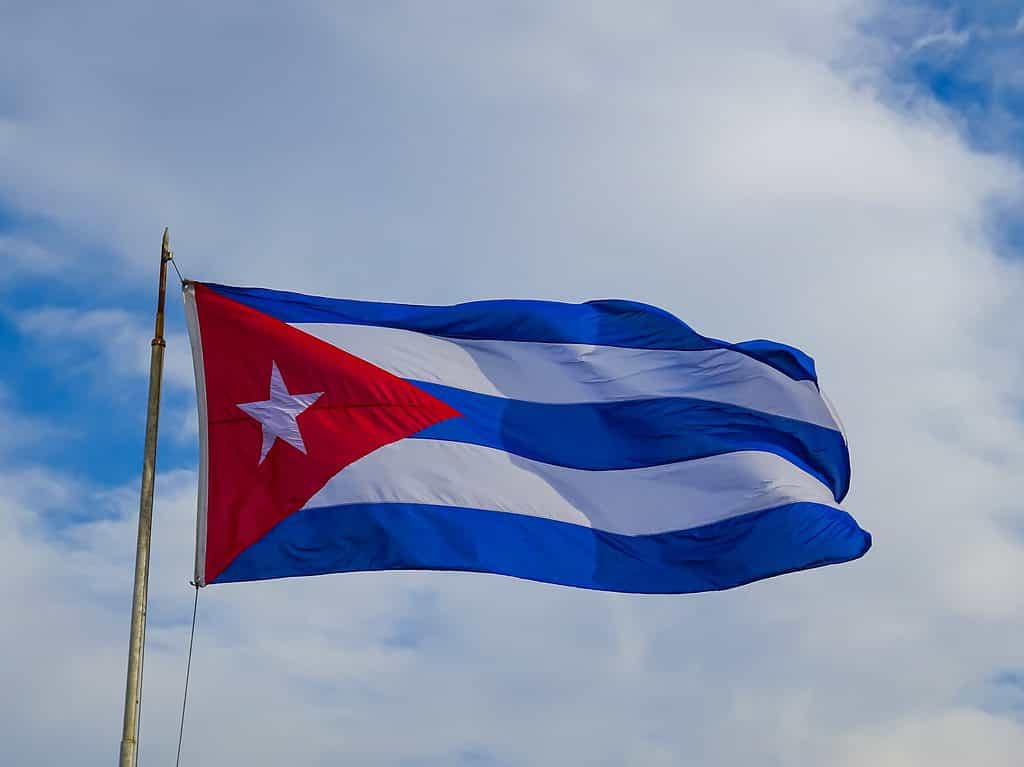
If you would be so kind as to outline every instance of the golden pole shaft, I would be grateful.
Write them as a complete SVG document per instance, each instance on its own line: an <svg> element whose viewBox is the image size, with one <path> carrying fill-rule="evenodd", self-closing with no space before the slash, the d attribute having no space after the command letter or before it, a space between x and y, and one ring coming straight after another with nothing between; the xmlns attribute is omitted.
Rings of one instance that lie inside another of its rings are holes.
<svg viewBox="0 0 1024 767"><path fill-rule="evenodd" d="M157 441L161 386L165 341L163 337L167 266L172 256L169 247L168 231L165 227L162 241L158 301L154 337L151 344L151 362L138 530L124 714L119 767L135 767L137 756L137 741L141 696L141 683L147 604Z"/></svg>

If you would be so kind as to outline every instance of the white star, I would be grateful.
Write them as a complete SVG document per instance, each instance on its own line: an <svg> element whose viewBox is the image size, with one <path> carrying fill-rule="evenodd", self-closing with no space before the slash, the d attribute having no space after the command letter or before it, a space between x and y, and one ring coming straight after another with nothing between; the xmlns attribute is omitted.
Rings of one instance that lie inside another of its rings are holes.
<svg viewBox="0 0 1024 767"><path fill-rule="evenodd" d="M269 400L237 404L239 408L262 425L262 446L259 464L263 462L276 439L280 438L306 455L306 449L296 419L321 396L323 392L295 395L288 392L275 360L272 364L270 384L270 396Z"/></svg>

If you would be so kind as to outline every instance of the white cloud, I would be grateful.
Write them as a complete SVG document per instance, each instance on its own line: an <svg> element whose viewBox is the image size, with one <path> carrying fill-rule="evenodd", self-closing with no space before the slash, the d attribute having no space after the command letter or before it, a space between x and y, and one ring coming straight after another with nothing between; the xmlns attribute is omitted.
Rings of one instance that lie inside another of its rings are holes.
<svg viewBox="0 0 1024 767"><path fill-rule="evenodd" d="M376 574L209 588L203 594L187 754L197 763L487 764L679 764L917 764L972 749L993 767L1017 763L1020 723L965 708L962 695L1002 670L1024 667L1024 605L1018 583L1024 548L1007 523L1022 514L1012 479L1024 469L1019 390L1024 371L1021 264L998 259L986 237L991 202L1020 199L1021 172L1009 159L972 152L948 118L928 108L898 109L884 102L877 43L860 32L868 4L792 2L760 4L587 4L321 6L204 6L192 13L155 8L137 23L135 6L65 7L59 25L33 4L12 13L0 34L0 71L25 73L18 87L0 80L0 105L17 102L0 137L0 196L113 248L127 285L150 284L159 229L169 223L181 267L192 276L334 294L434 302L504 294L574 299L621 295L664 305L706 332L727 338L775 337L809 349L846 423L855 455L850 509L875 535L875 550L852 565L777 579L734 592L669 599L597 594L468 574ZM0 630L10 691L0 729L17 764L48 764L72 750L81 765L108 763L117 748L135 491L60 490L99 511L100 520L53 534L43 491L16 496L9 480L0 521L15 620ZM193 476L161 477L143 754L166 759L173 749L187 610ZM63 355L62 332L112 339L99 364L135 376L147 370L149 328L120 310L43 309L21 316L21 329ZM168 367L174 386L192 386L185 356ZM56 719L66 740L47 738Z"/></svg>
<svg viewBox="0 0 1024 767"><path fill-rule="evenodd" d="M40 417L27 413L19 407L17 402L7 386L0 382L0 460L10 463L24 464L39 459L38 450L45 450L48 443L60 440L67 440L75 437L74 432L66 427L55 425Z"/></svg>
<svg viewBox="0 0 1024 767"><path fill-rule="evenodd" d="M910 53L916 53L925 48L932 47L959 49L971 41L971 32L968 28L957 31L953 30L947 19L947 27L940 31L927 33L914 40L910 47Z"/></svg>
<svg viewBox="0 0 1024 767"><path fill-rule="evenodd" d="M0 235L0 283L7 282L15 278L25 276L50 276L67 265L67 260L60 254L29 239L8 235Z"/></svg>
<svg viewBox="0 0 1024 767"><path fill-rule="evenodd" d="M60 307L42 307L20 312L15 318L20 331L44 347L41 352L51 363L60 362L71 371L85 372L109 386L111 374L145 377L149 376L153 327L135 315L121 309L83 309ZM182 333L164 333L169 340L165 349L164 378L166 385L187 391L195 386L187 337Z"/></svg>
<svg viewBox="0 0 1024 767"><path fill-rule="evenodd" d="M966 763L989 764L1010 764L1017 759L1024 748L1024 729L1010 721L990 716L975 710L954 709L948 712L885 724L851 743L842 765L892 764L897 765L933 765L937 767L958 767Z"/></svg>

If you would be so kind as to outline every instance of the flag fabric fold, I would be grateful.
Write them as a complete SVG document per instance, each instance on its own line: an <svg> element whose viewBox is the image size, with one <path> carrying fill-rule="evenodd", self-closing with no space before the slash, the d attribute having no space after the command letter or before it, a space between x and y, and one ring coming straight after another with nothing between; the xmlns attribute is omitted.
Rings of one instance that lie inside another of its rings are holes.
<svg viewBox="0 0 1024 767"><path fill-rule="evenodd" d="M871 538L839 505L850 488L849 452L839 420L819 388L814 362L798 349L767 341L733 344L702 336L665 311L629 301L599 301L576 305L539 301L485 301L441 307L366 302L192 282L184 290L200 410L200 494L197 530L196 581L199 585L340 572L405 569L478 571L581 587L627 592L680 593L730 588L772 575L855 559L869 550Z"/></svg>

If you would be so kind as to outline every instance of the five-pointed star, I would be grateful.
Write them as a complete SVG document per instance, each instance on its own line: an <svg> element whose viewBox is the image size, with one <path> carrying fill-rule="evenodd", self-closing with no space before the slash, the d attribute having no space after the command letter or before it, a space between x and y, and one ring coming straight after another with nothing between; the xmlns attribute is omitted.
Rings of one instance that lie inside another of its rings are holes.
<svg viewBox="0 0 1024 767"><path fill-rule="evenodd" d="M307 452L296 420L298 416L314 403L324 393L292 394L288 392L275 360L272 365L270 383L270 395L268 400L237 404L238 408L262 424L262 446L259 464L263 462L278 437L305 454Z"/></svg>

